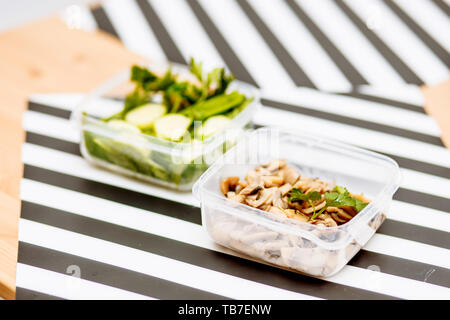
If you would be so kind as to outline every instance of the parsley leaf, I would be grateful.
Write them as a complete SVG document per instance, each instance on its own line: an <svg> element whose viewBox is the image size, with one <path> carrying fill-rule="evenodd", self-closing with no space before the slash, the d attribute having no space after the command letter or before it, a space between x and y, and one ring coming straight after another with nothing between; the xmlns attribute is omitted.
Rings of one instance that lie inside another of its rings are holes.
<svg viewBox="0 0 450 320"><path fill-rule="evenodd" d="M316 201L321 199L321 195L319 192L315 191L311 191L306 194L301 191L301 190L297 188L293 188L289 194L289 200L290 202L301 201Z"/></svg>
<svg viewBox="0 0 450 320"><path fill-rule="evenodd" d="M359 212L369 204L356 198L351 197L347 189L343 187L337 186L330 192L325 193L325 199L328 206L336 207L349 206L353 207Z"/></svg>

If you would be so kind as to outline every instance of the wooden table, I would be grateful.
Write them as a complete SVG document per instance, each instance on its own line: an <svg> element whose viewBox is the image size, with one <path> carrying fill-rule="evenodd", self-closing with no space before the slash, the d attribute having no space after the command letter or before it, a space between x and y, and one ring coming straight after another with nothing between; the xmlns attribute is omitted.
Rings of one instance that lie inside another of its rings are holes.
<svg viewBox="0 0 450 320"><path fill-rule="evenodd" d="M107 78L132 63L140 61L142 58L130 52L118 41L110 36L99 32L91 34L78 30L71 30L62 22L55 18L50 18L0 35L0 126L0 292L0 296L6 299L15 299L15 280L18 244L17 236L20 211L20 181L23 171L23 165L21 161L21 145L24 139L24 134L21 124L22 114L26 107L27 96L32 93L87 92ZM450 79L446 82L433 88L423 88L427 103L426 110L436 118L443 131L443 141L450 147Z"/></svg>

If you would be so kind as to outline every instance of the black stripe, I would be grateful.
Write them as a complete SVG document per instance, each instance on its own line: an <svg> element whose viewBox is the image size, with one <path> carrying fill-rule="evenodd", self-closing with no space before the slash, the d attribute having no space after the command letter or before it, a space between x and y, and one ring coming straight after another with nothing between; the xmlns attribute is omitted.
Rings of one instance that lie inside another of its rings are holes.
<svg viewBox="0 0 450 320"><path fill-rule="evenodd" d="M395 160L401 167L442 177L450 179L450 170L444 167L428 163L415 160L394 155L380 152L374 151L385 155ZM51 140L45 139L47 137L36 134L32 134L34 135L33 139L34 143L45 146L50 148L54 148L59 150L69 152L73 154L79 155L79 151L73 151L78 148L77 144L70 146L68 146L74 143L53 138L49 138L59 142L53 146L50 142ZM45 109L49 106L41 105L43 110L38 112L46 113L51 112ZM62 145L65 143L69 145L66 146Z"/></svg>
<svg viewBox="0 0 450 320"><path fill-rule="evenodd" d="M120 203L129 205L138 208L162 214L194 223L201 224L201 219L198 208L158 197L129 190L95 181L85 179L33 166L29 165L24 165L24 178L26 178L41 182L76 191Z"/></svg>
<svg viewBox="0 0 450 320"><path fill-rule="evenodd" d="M378 151L371 150L369 151L377 152L381 154L385 155L393 159L398 163L400 167L409 169L445 178L450 179L450 169L437 165L419 161L390 154L378 152Z"/></svg>
<svg viewBox="0 0 450 320"><path fill-rule="evenodd" d="M231 47L220 32L206 12L196 0L186 0L192 11L200 23L222 58L231 71L239 80L247 82L255 86L259 86L250 74Z"/></svg>
<svg viewBox="0 0 450 320"><path fill-rule="evenodd" d="M450 249L450 244L448 232L436 230L429 228L412 224L410 224L390 219L386 219L385 221L377 231L378 233L409 240L440 247Z"/></svg>
<svg viewBox="0 0 450 320"><path fill-rule="evenodd" d="M59 139L30 132L26 132L25 142L43 146L56 150L68 153L79 156L81 156L79 144Z"/></svg>
<svg viewBox="0 0 450 320"><path fill-rule="evenodd" d="M149 25L153 31L160 45L168 59L168 60L182 64L188 64L184 58L159 17L155 11L152 7L148 0L136 0L136 1L146 20Z"/></svg>
<svg viewBox="0 0 450 320"><path fill-rule="evenodd" d="M296 292L328 299L376 299L389 298L389 296L347 286L337 284L291 272L237 257L184 243L174 240L84 217L75 215L62 211L34 204L23 202L22 218L42 223L63 229L119 244L195 265L239 277L277 287Z"/></svg>
<svg viewBox="0 0 450 320"><path fill-rule="evenodd" d="M64 300L62 298L36 291L23 288L17 286L16 291L16 300Z"/></svg>
<svg viewBox="0 0 450 320"><path fill-rule="evenodd" d="M432 37L423 29L407 14L392 0L383 0L384 3L405 23L428 47L449 69L450 67L450 54Z"/></svg>
<svg viewBox="0 0 450 320"><path fill-rule="evenodd" d="M19 248L18 261L21 263L67 275L66 270L68 266L75 265L79 267L81 271L81 279L87 280L132 292L159 299L228 299L225 297L207 292L180 284L126 269L54 250L23 242L19 242Z"/></svg>
<svg viewBox="0 0 450 320"><path fill-rule="evenodd" d="M71 115L71 111L66 110L59 108L30 101L28 103L28 110L50 115L69 120Z"/></svg>
<svg viewBox="0 0 450 320"><path fill-rule="evenodd" d="M438 8L444 12L447 16L450 16L450 7L442 0L432 0Z"/></svg>
<svg viewBox="0 0 450 320"><path fill-rule="evenodd" d="M284 0L298 18L314 37L317 41L327 53L336 65L346 77L352 85L357 85L368 84L367 80L362 76L359 72L348 60L334 44L329 39L313 21L304 11L294 0Z"/></svg>
<svg viewBox="0 0 450 320"><path fill-rule="evenodd" d="M374 32L369 29L366 25L343 1L337 0L333 0L336 4L347 16L358 28L360 31L372 44L405 81L405 82L414 84L418 85L422 85L423 81L395 54Z"/></svg>
<svg viewBox="0 0 450 320"><path fill-rule="evenodd" d="M427 207L447 212L450 212L450 199L425 193L420 192L402 188L399 188L395 194L393 198L400 201L416 204L420 206Z"/></svg>
<svg viewBox="0 0 450 320"><path fill-rule="evenodd" d="M312 88L316 88L305 72L301 68L292 57L286 49L258 15L246 0L236 0L242 10L253 24L256 29L272 51L293 81L298 86L303 86Z"/></svg>
<svg viewBox="0 0 450 320"><path fill-rule="evenodd" d="M99 7L92 8L91 11L97 24L100 29L118 38L120 38L117 32L111 22L105 11L102 6L97 6Z"/></svg>
<svg viewBox="0 0 450 320"><path fill-rule="evenodd" d="M318 110L296 105L279 102L264 98L260 100L262 104L268 106L278 109L301 114L311 116L317 118L345 124L360 128L372 130L385 133L407 138L435 145L444 147L443 143L439 137L395 127L358 119Z"/></svg>
<svg viewBox="0 0 450 320"><path fill-rule="evenodd" d="M424 107L422 106L399 101L386 98L358 92L354 91L347 93L337 93L337 94L350 97L379 103L384 104L402 109L415 112L426 114Z"/></svg>
<svg viewBox="0 0 450 320"><path fill-rule="evenodd" d="M411 263L407 260L387 255L380 255L371 251L360 250L358 254L349 262L349 264L356 267L365 268L372 266L378 267L380 272L401 276L409 275L407 277L411 279L429 283L449 288L450 286L450 273L449 269L421 263Z"/></svg>
<svg viewBox="0 0 450 320"><path fill-rule="evenodd" d="M446 236L439 231L395 221L388 220L384 223L385 227L378 232L390 235L433 245L441 246L448 242ZM33 143L38 145L73 154L79 156L81 156L78 145L74 143L30 133L27 133L27 142ZM200 211L196 210L194 215L198 215L199 216L193 220L200 222ZM103 193L98 193L101 195L110 191L106 189ZM192 207L186 206L186 209L182 209L182 211L187 210ZM82 189L77 189L78 192L86 192ZM74 187L72 186L63 185L71 189ZM418 232L411 232L408 230L414 230ZM133 203L124 203L126 204L133 205ZM447 175L450 171L447 168ZM28 139L32 136L32 141ZM58 140L54 144L53 140ZM91 189L95 190L94 185ZM83 183L79 182L77 183L80 185ZM392 227L392 225L396 225L396 227ZM48 172L53 173L53 170ZM60 174L64 177L66 175ZM97 195L95 192L93 195Z"/></svg>

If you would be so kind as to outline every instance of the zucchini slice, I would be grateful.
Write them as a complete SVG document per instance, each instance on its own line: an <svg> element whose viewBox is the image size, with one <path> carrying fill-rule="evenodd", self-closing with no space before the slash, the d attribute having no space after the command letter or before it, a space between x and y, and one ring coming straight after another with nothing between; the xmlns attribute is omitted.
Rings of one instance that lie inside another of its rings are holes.
<svg viewBox="0 0 450 320"><path fill-rule="evenodd" d="M208 139L206 138L210 137L216 133L223 130L230 125L231 121L232 121L229 117L221 115L217 115L219 116L214 116L207 119L203 124L198 131L198 135L203 139Z"/></svg>
<svg viewBox="0 0 450 320"><path fill-rule="evenodd" d="M187 117L180 114L169 114L162 117L155 121L154 125L154 129L157 137L173 141L180 141L183 136L187 131L192 122L192 119Z"/></svg>
<svg viewBox="0 0 450 320"><path fill-rule="evenodd" d="M155 121L156 120L164 115L167 111L166 107L163 104L149 103L142 106L136 108L127 113L125 117L126 121L138 127L142 130L148 129L152 127Z"/></svg>
<svg viewBox="0 0 450 320"><path fill-rule="evenodd" d="M139 128L132 124L125 121L119 120L111 120L107 122L108 126L110 126L115 129L120 130L137 133L141 133L140 132Z"/></svg>

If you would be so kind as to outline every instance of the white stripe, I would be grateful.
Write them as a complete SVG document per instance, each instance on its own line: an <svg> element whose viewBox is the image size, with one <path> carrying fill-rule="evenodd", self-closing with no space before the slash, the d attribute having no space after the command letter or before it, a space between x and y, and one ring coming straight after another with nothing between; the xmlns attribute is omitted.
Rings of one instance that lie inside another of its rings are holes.
<svg viewBox="0 0 450 320"><path fill-rule="evenodd" d="M408 279L382 273L383 269L379 272L366 269L357 268L352 266L348 266L332 278L334 282L351 286L357 286L363 289L379 292L381 291L392 296L400 297L405 299L442 300L450 299L450 290L447 288L431 285L425 282L417 281L412 281Z"/></svg>
<svg viewBox="0 0 450 320"><path fill-rule="evenodd" d="M334 114L341 115L360 120L364 120L427 134L436 136L440 136L441 132L437 122L431 117L421 113L401 109L384 104L356 98L325 93L306 88L299 88L292 90L280 90L262 89L262 97L282 102L286 102L295 105L304 106L314 110L319 110Z"/></svg>
<svg viewBox="0 0 450 320"><path fill-rule="evenodd" d="M393 256L405 259L417 261L426 264L430 264L450 269L450 250L414 241L376 233L368 243L364 247L366 250Z"/></svg>
<svg viewBox="0 0 450 320"><path fill-rule="evenodd" d="M26 110L23 115L22 124L24 129L32 132L53 137L64 140L77 143L80 141L80 134L75 128L70 125L69 121L58 117L52 116L38 112L30 111Z"/></svg>
<svg viewBox="0 0 450 320"><path fill-rule="evenodd" d="M31 94L29 97L29 101L41 104L46 105L65 110L71 111L75 109L77 105L81 102L86 95L81 93L52 93L50 94Z"/></svg>
<svg viewBox="0 0 450 320"><path fill-rule="evenodd" d="M54 296L66 299L79 300L101 300L105 299L114 300L151 300L152 298L131 292L90 281L59 273L28 265L21 263L17 263L16 286L22 288L35 291Z"/></svg>
<svg viewBox="0 0 450 320"><path fill-rule="evenodd" d="M198 61L202 61L205 71L221 66L225 66L225 64L194 15L185 0L175 0L167 1L151 0L151 5L160 17L168 31L182 53L187 62L192 56Z"/></svg>
<svg viewBox="0 0 450 320"><path fill-rule="evenodd" d="M345 15L333 2L327 0L317 1L313 1L297 0L297 2L311 18L348 59L363 76L367 79L370 84L384 86L388 83L395 85L403 84L404 82L391 66L385 60L375 48L371 44L359 31Z"/></svg>
<svg viewBox="0 0 450 320"><path fill-rule="evenodd" d="M450 38L445 30L450 30L450 22L446 14L439 9L435 4L428 0L415 0L412 6L410 0L397 0L395 1L398 5L404 11L431 36L438 42L448 51L450 51Z"/></svg>
<svg viewBox="0 0 450 320"><path fill-rule="evenodd" d="M449 213L429 208L407 203L395 200L393 200L388 214L388 218L394 220L407 223L413 224L424 227L438 230L446 232L450 232L450 217Z"/></svg>
<svg viewBox="0 0 450 320"><path fill-rule="evenodd" d="M22 181L22 200L34 202L47 206L53 207L80 215L116 224L137 230L173 239L212 250L240 256L239 254L219 246L214 245L204 232L200 226L180 220L138 209L76 192L31 181ZM406 297L418 297L422 294L436 294L437 286L430 285L415 281L385 274L375 281L361 281L360 275L366 273L363 269L346 266L340 273L326 280L369 290ZM382 235L378 235L377 243L372 246L389 246ZM341 273L353 275L353 280L342 278ZM402 289L395 287L399 282L403 282ZM405 247L404 249L414 252L411 248ZM442 256L441 251L437 254Z"/></svg>
<svg viewBox="0 0 450 320"><path fill-rule="evenodd" d="M130 50L154 60L163 60L166 58L157 40L150 27L145 20L135 1L109 0L102 3L104 8L122 41Z"/></svg>
<svg viewBox="0 0 450 320"><path fill-rule="evenodd" d="M416 105L420 108L424 106L425 100L422 92L419 86L413 85L391 86L377 87L366 85L362 85L357 88L358 92L369 95L377 96L389 99L396 101L408 103Z"/></svg>
<svg viewBox="0 0 450 320"><path fill-rule="evenodd" d="M423 80L429 84L438 84L448 78L448 71L446 67L420 40L407 26L403 24L395 14L384 4L380 1L374 0L368 0L363 2L356 0L348 0L344 1L367 23L372 19L378 20L377 25L372 30Z"/></svg>
<svg viewBox="0 0 450 320"><path fill-rule="evenodd" d="M214 1L202 0L199 1L202 6L246 68L260 86L264 87L287 88L295 86L291 79L280 64L276 57L269 48L251 23L242 11L234 1L226 0L216 0Z"/></svg>
<svg viewBox="0 0 450 320"><path fill-rule="evenodd" d="M442 147L429 144L422 142L365 129L350 126L326 120L318 119L313 117L275 109L263 106L261 110L255 117L254 122L260 125L271 126L276 126L306 131L312 134L318 134L362 147L372 149L381 152L387 153L434 164L446 167L450 167L450 151Z"/></svg>
<svg viewBox="0 0 450 320"><path fill-rule="evenodd" d="M290 9L284 1L277 2L275 6L272 0L253 0L249 1L254 9L264 21L279 40L290 52L292 56L319 89L330 91L349 91L352 85L337 67L324 50L311 34Z"/></svg>
<svg viewBox="0 0 450 320"><path fill-rule="evenodd" d="M222 273L154 254L131 248L121 245L38 223L24 219L20 219L19 228L19 239L24 242L82 257L123 268L162 279L220 295L236 299L316 299L313 297L277 288Z"/></svg>
<svg viewBox="0 0 450 320"><path fill-rule="evenodd" d="M401 185L405 188L438 196L450 199L450 179L440 177L420 172L415 171L408 169L401 169L402 174L403 178Z"/></svg>

